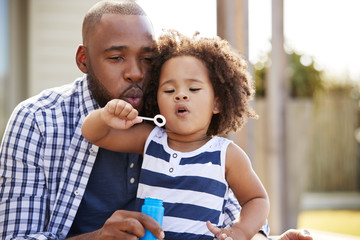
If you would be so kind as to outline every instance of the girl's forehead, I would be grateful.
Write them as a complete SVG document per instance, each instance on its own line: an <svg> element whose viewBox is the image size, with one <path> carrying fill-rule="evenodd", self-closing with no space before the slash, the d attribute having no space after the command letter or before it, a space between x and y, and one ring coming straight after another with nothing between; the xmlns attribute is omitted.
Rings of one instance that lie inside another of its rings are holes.
<svg viewBox="0 0 360 240"><path fill-rule="evenodd" d="M209 78L207 69L203 63L198 59L194 57L190 56L182 56L180 57L175 57L165 62L161 70L160 77L159 85L180 83L191 84L195 83L210 84L210 80Z"/></svg>
<svg viewBox="0 0 360 240"><path fill-rule="evenodd" d="M161 73L165 73L165 72L170 74L171 72L180 73L185 71L185 73L200 73L207 72L207 69L204 63L200 60L195 57L191 56L176 56L166 61L163 65L161 69ZM172 71L168 70L172 68Z"/></svg>

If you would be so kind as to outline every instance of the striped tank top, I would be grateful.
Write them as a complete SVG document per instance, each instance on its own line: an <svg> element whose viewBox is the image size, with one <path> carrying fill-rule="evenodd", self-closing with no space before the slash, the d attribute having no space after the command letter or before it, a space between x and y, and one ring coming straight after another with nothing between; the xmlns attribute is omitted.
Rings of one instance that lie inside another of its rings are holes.
<svg viewBox="0 0 360 240"><path fill-rule="evenodd" d="M224 214L223 210L229 194L229 187L225 178L225 159L227 146L231 141L225 138L219 137L214 137L201 147L191 152L181 152L172 150L167 143L167 135L164 129L155 127L148 137L144 150L144 157L140 177L137 195L138 204L141 205L146 197L156 198L163 200L165 211L163 222L163 228L166 240L180 240L184 239L191 240L213 239L214 235L207 229L206 224L207 220L220 227L223 223L224 219Z"/></svg>

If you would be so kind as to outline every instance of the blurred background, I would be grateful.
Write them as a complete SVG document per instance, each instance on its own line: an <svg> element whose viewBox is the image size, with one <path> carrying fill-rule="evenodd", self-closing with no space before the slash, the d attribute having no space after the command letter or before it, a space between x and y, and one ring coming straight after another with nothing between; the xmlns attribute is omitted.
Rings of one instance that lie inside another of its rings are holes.
<svg viewBox="0 0 360 240"><path fill-rule="evenodd" d="M360 239L360 35L357 29L360 22L360 1L355 0L136 0L148 14L153 23L157 35L161 34L161 29L174 28L190 36L197 30L201 36L211 37L217 35L230 41L233 47L239 50L249 62L249 69L253 75L257 95L252 103L259 116L260 120L251 120L241 131L227 135L248 152L255 169L268 191L271 201L270 226L273 234L278 234L289 228L306 228L326 235L326 239ZM81 41L81 25L84 14L97 0L0 0L0 138L13 108L21 101L46 89L71 82L82 75L75 65L75 52Z"/></svg>

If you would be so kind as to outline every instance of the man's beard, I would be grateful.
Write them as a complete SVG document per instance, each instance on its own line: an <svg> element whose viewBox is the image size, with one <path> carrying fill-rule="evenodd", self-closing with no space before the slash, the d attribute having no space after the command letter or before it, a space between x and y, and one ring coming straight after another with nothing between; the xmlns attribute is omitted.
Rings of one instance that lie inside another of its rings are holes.
<svg viewBox="0 0 360 240"><path fill-rule="evenodd" d="M110 93L96 76L93 71L91 64L89 64L88 71L87 76L88 74L89 87L92 94L94 98L99 105L101 107L105 107L105 106L110 100L114 99L114 97L112 97ZM133 83L121 93L120 94L119 96L115 97L116 99L120 99L127 100L123 98L129 90L134 89L139 89L136 91L140 91L142 94L142 87L136 83ZM141 109L141 106L136 107Z"/></svg>
<svg viewBox="0 0 360 240"><path fill-rule="evenodd" d="M104 107L112 98L109 92L99 80L95 75L92 70L92 69L91 65L88 69L88 75L89 87L92 94L97 103L98 103L100 107Z"/></svg>

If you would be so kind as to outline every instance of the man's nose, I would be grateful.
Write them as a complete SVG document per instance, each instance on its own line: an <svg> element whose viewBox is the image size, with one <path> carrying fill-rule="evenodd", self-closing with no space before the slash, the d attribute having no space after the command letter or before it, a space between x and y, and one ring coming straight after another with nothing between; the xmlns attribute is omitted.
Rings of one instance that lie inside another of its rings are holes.
<svg viewBox="0 0 360 240"><path fill-rule="evenodd" d="M141 66L140 62L135 59L128 61L126 69L124 75L125 80L132 82L139 82L143 80L144 78L144 71L145 71Z"/></svg>

